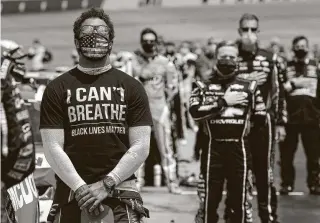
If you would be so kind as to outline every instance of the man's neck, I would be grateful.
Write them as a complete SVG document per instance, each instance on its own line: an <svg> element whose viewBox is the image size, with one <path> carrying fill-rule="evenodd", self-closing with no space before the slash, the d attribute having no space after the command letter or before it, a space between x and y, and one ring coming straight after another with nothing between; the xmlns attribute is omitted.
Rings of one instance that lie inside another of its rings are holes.
<svg viewBox="0 0 320 223"><path fill-rule="evenodd" d="M146 58L150 58L155 56L159 53L155 52L147 53L148 52L142 51L144 55Z"/></svg>
<svg viewBox="0 0 320 223"><path fill-rule="evenodd" d="M240 43L240 49L239 47L240 54L253 55L255 55L258 50L258 48L259 48L257 43L253 45L249 46L247 46L242 43Z"/></svg>
<svg viewBox="0 0 320 223"><path fill-rule="evenodd" d="M104 67L110 64L110 60L108 55L106 58L105 58L101 60L95 61L91 61L81 56L80 55L79 61L79 65L85 68L97 68Z"/></svg>

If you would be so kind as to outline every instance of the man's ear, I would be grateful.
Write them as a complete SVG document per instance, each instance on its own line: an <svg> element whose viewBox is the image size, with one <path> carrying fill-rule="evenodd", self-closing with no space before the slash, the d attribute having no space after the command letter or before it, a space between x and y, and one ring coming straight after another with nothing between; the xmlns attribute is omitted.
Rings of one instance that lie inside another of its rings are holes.
<svg viewBox="0 0 320 223"><path fill-rule="evenodd" d="M74 43L77 49L78 49L80 45L78 40L76 39L74 39Z"/></svg>

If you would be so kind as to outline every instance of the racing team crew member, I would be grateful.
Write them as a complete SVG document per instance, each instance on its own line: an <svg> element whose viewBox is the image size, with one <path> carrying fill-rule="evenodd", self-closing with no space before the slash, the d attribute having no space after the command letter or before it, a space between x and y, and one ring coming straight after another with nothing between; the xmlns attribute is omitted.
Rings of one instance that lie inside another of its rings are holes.
<svg viewBox="0 0 320 223"><path fill-rule="evenodd" d="M207 153L202 153L206 160L202 159L201 166L201 173L204 177L205 186L203 191L199 191L202 207L201 206L196 217L196 222L214 223L218 222L219 218L217 212L222 196L224 181L226 178L228 184L229 206L232 211L229 216L232 223L245 223L245 210L247 181L247 174L250 167L250 154L247 142L249 132L252 125L265 125L266 119L266 113L265 106L256 81L249 81L237 78L237 63L238 49L236 44L224 41L218 44L216 53L217 57L217 62L213 77L207 85L199 81L195 82L190 101L190 111L195 120L206 120L206 125L209 135L209 140Z"/></svg>
<svg viewBox="0 0 320 223"><path fill-rule="evenodd" d="M174 193L180 193L181 191L179 187L176 170L177 166L174 154L171 132L170 107L169 109L170 102L177 93L177 86L178 76L177 71L173 63L171 62L165 57L159 54L157 50L157 44L158 38L156 32L149 28L147 28L141 31L140 40L142 50L137 52L136 51L136 56L133 60L133 76L140 80L144 87L147 93L153 121L153 131L161 157L161 162L169 192Z"/></svg>
<svg viewBox="0 0 320 223"><path fill-rule="evenodd" d="M284 79L283 75L285 71L284 63L280 63L279 58L266 50L260 48L258 44L259 20L257 16L252 14L245 14L240 18L239 25L239 32L240 36L239 47L239 60L238 64L240 73L239 78L243 78L249 80L256 80L261 91L267 110L267 125L262 127L254 128L249 140L252 157L254 178L258 194L258 204L259 216L262 223L277 222L277 213L276 215L277 203L276 189L273 185L273 176L274 150L273 145L274 139L281 141L285 138L284 124L286 123L286 106L283 85ZM252 221L250 212L248 209L248 217L247 221ZM226 219L227 217L230 209L226 208Z"/></svg>
<svg viewBox="0 0 320 223"><path fill-rule="evenodd" d="M282 180L280 194L287 194L293 191L294 187L295 174L293 165L294 155L297 149L299 135L301 134L302 141L307 159L307 173L308 171L307 183L311 194L320 195L319 174L320 139L320 67L315 60L308 55L309 48L308 39L304 36L298 36L293 39L292 45L292 49L295 55L293 59L287 63L287 71L286 75L287 79L285 86L287 93L288 115L288 123L286 127L287 137L280 145L281 171L281 176Z"/></svg>
<svg viewBox="0 0 320 223"><path fill-rule="evenodd" d="M29 203L22 206L19 210L15 210L13 204L13 200L11 200L7 189L22 182L33 173L35 166L35 149L31 127L29 112L21 96L17 83L16 78L21 80L25 73L25 68L22 59L24 55L17 43L7 40L1 40L1 108L1 158L1 222L5 223L10 222L20 222L24 221L31 222L36 222L37 213L37 194L35 195L29 191L32 198Z"/></svg>
<svg viewBox="0 0 320 223"><path fill-rule="evenodd" d="M53 221L52 216L60 223L72 223L104 221L113 218L115 223L140 222L143 217L148 217L148 211L143 207L142 198L137 189L134 174L148 156L152 121L146 92L141 84L131 76L110 66L109 58L114 38L114 29L109 17L103 9L93 8L82 13L74 23L74 41L79 54L79 65L66 72L50 82L46 88L42 99L40 115L40 130L44 146L44 153L48 162L58 177L57 186L51 213L48 217L48 222Z"/></svg>

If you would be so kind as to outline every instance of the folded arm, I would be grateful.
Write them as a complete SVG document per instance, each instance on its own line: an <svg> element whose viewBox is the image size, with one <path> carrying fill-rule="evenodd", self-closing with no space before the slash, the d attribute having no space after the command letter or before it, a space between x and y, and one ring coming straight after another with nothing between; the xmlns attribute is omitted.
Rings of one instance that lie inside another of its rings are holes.
<svg viewBox="0 0 320 223"><path fill-rule="evenodd" d="M130 176L134 174L147 158L149 154L150 144L151 126L138 126L134 127L129 127L129 137L130 147L128 151L126 152L117 165L108 175L112 177L117 185L122 182L129 178Z"/></svg>
<svg viewBox="0 0 320 223"><path fill-rule="evenodd" d="M204 85L202 88L202 83L200 82L194 84L190 99L189 101L190 105L189 111L191 115L196 121L208 119L213 117L220 113L227 105L226 101L222 98L217 99L219 100L214 101L209 104L205 104L204 102L206 101L206 97L204 93Z"/></svg>
<svg viewBox="0 0 320 223"><path fill-rule="evenodd" d="M64 129L42 129L40 130L42 138L44 150L44 154L48 162L53 170L63 182L67 185L74 191L75 191L82 186L86 184L82 178L79 175L76 170L67 154L63 151L64 137Z"/></svg>

